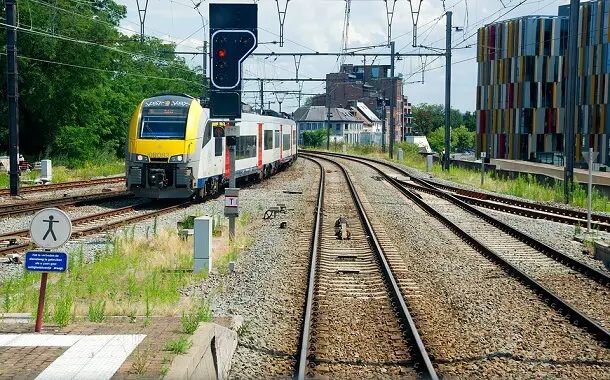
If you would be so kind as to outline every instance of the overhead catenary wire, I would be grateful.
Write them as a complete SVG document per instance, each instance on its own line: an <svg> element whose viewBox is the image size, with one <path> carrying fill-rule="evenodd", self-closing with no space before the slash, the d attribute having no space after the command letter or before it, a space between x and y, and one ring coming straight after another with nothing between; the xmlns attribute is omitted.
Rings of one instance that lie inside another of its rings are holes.
<svg viewBox="0 0 610 380"><path fill-rule="evenodd" d="M161 77L127 72L118 70L104 69L81 65L67 63L56 61L37 58L27 56L20 54L17 58L33 61L76 68L108 73L120 75L124 75L144 78L147 79L170 80L175 81L180 81L200 85L200 82L191 81L183 78L171 77ZM6 53L0 51L0 55L6 56Z"/></svg>
<svg viewBox="0 0 610 380"><path fill-rule="evenodd" d="M125 54L137 58L143 58L165 62L169 65L174 66L181 70L191 72L193 71L186 67L179 66L176 62L166 59L160 57L152 56L136 52L132 52L126 51L113 47L94 42L79 39L57 34L52 34L40 31L41 30L32 30L16 26L15 29L26 33L38 35L49 38L57 39L89 46L98 47L119 53ZM0 21L0 25L11 28L14 27Z"/></svg>

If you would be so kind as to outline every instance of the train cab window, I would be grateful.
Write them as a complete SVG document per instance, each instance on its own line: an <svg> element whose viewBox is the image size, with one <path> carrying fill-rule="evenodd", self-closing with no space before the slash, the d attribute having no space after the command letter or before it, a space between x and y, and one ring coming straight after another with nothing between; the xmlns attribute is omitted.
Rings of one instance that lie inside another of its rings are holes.
<svg viewBox="0 0 610 380"><path fill-rule="evenodd" d="M221 137L217 137L213 140L215 140L215 156L222 156L223 150L223 142L224 138Z"/></svg>
<svg viewBox="0 0 610 380"><path fill-rule="evenodd" d="M277 129L275 132L274 130L274 148L279 148L280 144L280 133Z"/></svg>
<svg viewBox="0 0 610 380"><path fill-rule="evenodd" d="M205 147L211 139L212 135L212 131L211 122L208 121L206 124L205 129L203 135L203 142L202 147Z"/></svg>
<svg viewBox="0 0 610 380"><path fill-rule="evenodd" d="M271 130L265 130L264 133L264 150L269 150L273 148L273 131Z"/></svg>
<svg viewBox="0 0 610 380"><path fill-rule="evenodd" d="M140 138L145 139L185 139L187 117L189 108L187 107L174 107L170 106L166 107L161 106L155 107L148 107L144 106L142 110L142 118L140 127Z"/></svg>

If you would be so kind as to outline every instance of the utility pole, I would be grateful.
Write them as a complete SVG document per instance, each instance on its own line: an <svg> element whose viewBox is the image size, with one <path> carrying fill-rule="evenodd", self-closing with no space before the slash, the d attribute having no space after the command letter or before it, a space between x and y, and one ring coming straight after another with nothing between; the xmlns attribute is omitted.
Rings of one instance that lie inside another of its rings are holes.
<svg viewBox="0 0 610 380"><path fill-rule="evenodd" d="M264 113L264 85L262 79L260 82L260 114L263 115Z"/></svg>
<svg viewBox="0 0 610 380"><path fill-rule="evenodd" d="M571 195L573 183L573 174L575 155L575 144L574 140L575 128L575 119L576 103L577 99L576 94L576 87L578 71L578 31L580 0L571 0L570 5L568 41L567 58L568 56L567 67L568 73L567 84L565 125L565 157L564 180L564 202L568 204L571 199Z"/></svg>
<svg viewBox="0 0 610 380"><path fill-rule="evenodd" d="M382 108L382 153L386 153L386 119L387 121L386 114L386 95L385 88L383 91Z"/></svg>
<svg viewBox="0 0 610 380"><path fill-rule="evenodd" d="M203 84L202 95L202 99L204 102L207 98L208 100L207 85L207 70L208 50L207 51L208 47L207 48L208 42L204 40L203 45L203 67L202 65L203 73Z"/></svg>
<svg viewBox="0 0 610 380"><path fill-rule="evenodd" d="M279 113L283 112L282 111L282 101L279 101L278 99L279 107Z"/></svg>
<svg viewBox="0 0 610 380"><path fill-rule="evenodd" d="M390 133L389 152L389 156L391 160L393 157L393 153L395 134L395 129L394 125L395 121L394 119L395 99L395 80L394 76L395 64L394 60L395 46L395 42L391 40L390 44L391 52L391 71L390 102Z"/></svg>
<svg viewBox="0 0 610 380"><path fill-rule="evenodd" d="M447 11L446 32L446 64L445 103L445 150L446 152L443 158L444 160L443 166L445 170L449 170L450 163L451 135L451 124L450 120L451 112L451 49L452 15L452 11Z"/></svg>
<svg viewBox="0 0 610 380"><path fill-rule="evenodd" d="M326 120L327 140L327 151L331 150L330 149L330 129L331 127L330 122L331 112L330 101L330 97L327 90L326 102L327 104L327 116Z"/></svg>
<svg viewBox="0 0 610 380"><path fill-rule="evenodd" d="M19 133L18 94L18 76L17 53L15 21L16 9L16 0L5 0L5 10L7 26L6 29L6 36L7 46L6 50L7 56L7 77L8 99L9 133L9 153L10 163L9 167L10 185L10 196L19 196L19 163L18 159Z"/></svg>

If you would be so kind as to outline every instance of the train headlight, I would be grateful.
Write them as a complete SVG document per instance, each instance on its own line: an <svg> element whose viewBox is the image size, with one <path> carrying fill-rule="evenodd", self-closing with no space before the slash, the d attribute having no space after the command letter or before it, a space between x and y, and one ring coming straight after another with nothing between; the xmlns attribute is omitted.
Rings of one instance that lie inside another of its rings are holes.
<svg viewBox="0 0 610 380"><path fill-rule="evenodd" d="M147 156L139 154L132 154L132 161L139 162L148 162L149 160Z"/></svg>
<svg viewBox="0 0 610 380"><path fill-rule="evenodd" d="M177 156L172 156L169 161L170 162L174 162L178 163L183 162L183 155L175 155Z"/></svg>

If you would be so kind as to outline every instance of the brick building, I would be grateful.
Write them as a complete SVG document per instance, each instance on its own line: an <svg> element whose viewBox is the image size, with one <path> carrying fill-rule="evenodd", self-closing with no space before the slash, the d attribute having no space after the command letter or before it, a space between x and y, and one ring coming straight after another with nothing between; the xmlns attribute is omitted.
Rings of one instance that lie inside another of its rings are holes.
<svg viewBox="0 0 610 380"><path fill-rule="evenodd" d="M339 73L330 73L326 75L326 93L313 98L313 106L346 107L357 102L363 103L380 118L385 120L385 125L389 126L389 109L392 78L390 78L390 65L361 65L343 64ZM406 132L404 128L404 98L402 92L402 77L395 77L395 100L394 104L395 108L394 116L395 124L395 141L402 141ZM389 141L389 127L387 127L388 137L385 141ZM385 105L386 109L385 116L383 110Z"/></svg>

